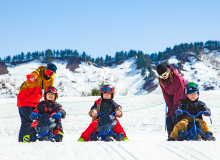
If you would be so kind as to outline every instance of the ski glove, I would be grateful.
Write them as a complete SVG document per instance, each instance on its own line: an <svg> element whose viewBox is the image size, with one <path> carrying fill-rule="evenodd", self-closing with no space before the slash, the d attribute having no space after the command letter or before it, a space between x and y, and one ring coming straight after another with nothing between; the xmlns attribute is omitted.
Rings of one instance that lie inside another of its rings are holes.
<svg viewBox="0 0 220 160"><path fill-rule="evenodd" d="M183 111L179 109L178 108L175 112L176 115L182 115L183 113Z"/></svg>
<svg viewBox="0 0 220 160"><path fill-rule="evenodd" d="M62 115L63 114L59 112L55 114L54 117L56 119L61 119Z"/></svg>
<svg viewBox="0 0 220 160"><path fill-rule="evenodd" d="M36 120L38 118L38 114L35 112L34 112L30 114L30 116L32 120Z"/></svg>
<svg viewBox="0 0 220 160"><path fill-rule="evenodd" d="M205 111L203 112L204 116L210 116L211 114L211 112L209 111Z"/></svg>

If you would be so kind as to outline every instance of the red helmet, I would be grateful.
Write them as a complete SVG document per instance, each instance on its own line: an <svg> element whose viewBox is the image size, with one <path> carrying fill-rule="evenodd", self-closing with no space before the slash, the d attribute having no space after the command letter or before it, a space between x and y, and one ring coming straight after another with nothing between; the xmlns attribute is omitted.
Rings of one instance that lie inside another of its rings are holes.
<svg viewBox="0 0 220 160"><path fill-rule="evenodd" d="M58 96L57 89L55 87L51 86L47 87L44 91L44 99L47 100L46 98L46 94L49 92L53 93L57 96L56 97L54 101L58 98Z"/></svg>

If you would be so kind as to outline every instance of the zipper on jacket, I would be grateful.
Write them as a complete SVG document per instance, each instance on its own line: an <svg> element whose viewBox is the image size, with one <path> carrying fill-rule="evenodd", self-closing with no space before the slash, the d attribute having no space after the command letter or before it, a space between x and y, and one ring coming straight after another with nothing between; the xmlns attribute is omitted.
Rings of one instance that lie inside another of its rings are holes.
<svg viewBox="0 0 220 160"><path fill-rule="evenodd" d="M28 97L33 93L34 93L34 92L36 88L37 87L35 87L32 93L30 93Z"/></svg>

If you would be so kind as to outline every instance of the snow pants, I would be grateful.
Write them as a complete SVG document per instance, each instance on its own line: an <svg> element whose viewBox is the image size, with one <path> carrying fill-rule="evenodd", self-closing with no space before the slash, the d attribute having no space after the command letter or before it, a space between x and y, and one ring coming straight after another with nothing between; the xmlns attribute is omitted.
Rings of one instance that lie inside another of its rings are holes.
<svg viewBox="0 0 220 160"><path fill-rule="evenodd" d="M96 120L91 123L90 124L88 128L82 133L80 138L82 138L86 141L89 141L90 139L90 134L93 132L97 132L97 130L98 120ZM124 137L126 137L126 134L124 130L120 124L117 118L114 119L117 121L117 122L114 128L113 127L114 131L115 134L122 133L124 134Z"/></svg>
<svg viewBox="0 0 220 160"><path fill-rule="evenodd" d="M183 131L185 131L185 129L189 121L193 119L194 118L190 117L188 115L186 116L174 126L173 130L170 135L170 138L174 138L176 141L177 137L178 132L182 130ZM210 131L210 129L207 124L206 122L201 119L197 118L194 119L199 122L201 125L201 130L204 134L205 133Z"/></svg>
<svg viewBox="0 0 220 160"><path fill-rule="evenodd" d="M30 119L30 115L35 108L36 107L31 107L27 106L25 107L18 107L19 113L21 120L21 125L18 138L18 141L21 142L23 141L23 137L27 131L30 127L33 121L33 120Z"/></svg>

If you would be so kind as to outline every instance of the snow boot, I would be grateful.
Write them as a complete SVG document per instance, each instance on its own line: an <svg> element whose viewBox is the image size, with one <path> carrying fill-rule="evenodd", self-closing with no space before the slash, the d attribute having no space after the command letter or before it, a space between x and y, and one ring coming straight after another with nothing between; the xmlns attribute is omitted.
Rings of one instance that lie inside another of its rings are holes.
<svg viewBox="0 0 220 160"><path fill-rule="evenodd" d="M23 136L23 141L24 143L29 142L35 142L36 140L36 132L35 128L31 127L30 127L27 132L26 135Z"/></svg>
<svg viewBox="0 0 220 160"><path fill-rule="evenodd" d="M116 139L116 141L122 141L124 138L124 134L122 133L118 133Z"/></svg>
<svg viewBox="0 0 220 160"><path fill-rule="evenodd" d="M62 142L62 140L64 136L65 135L61 132L59 132L54 136L56 136L55 139L56 142Z"/></svg>
<svg viewBox="0 0 220 160"><path fill-rule="evenodd" d="M206 132L205 135L205 140L208 141L215 141L216 140L215 137L214 137L212 132Z"/></svg>
<svg viewBox="0 0 220 160"><path fill-rule="evenodd" d="M84 142L86 141L82 138L80 138L76 141L80 142Z"/></svg>
<svg viewBox="0 0 220 160"><path fill-rule="evenodd" d="M167 141L175 141L175 139L173 138L168 138Z"/></svg>
<svg viewBox="0 0 220 160"><path fill-rule="evenodd" d="M124 136L123 141L129 141L129 140L126 136L125 138Z"/></svg>

